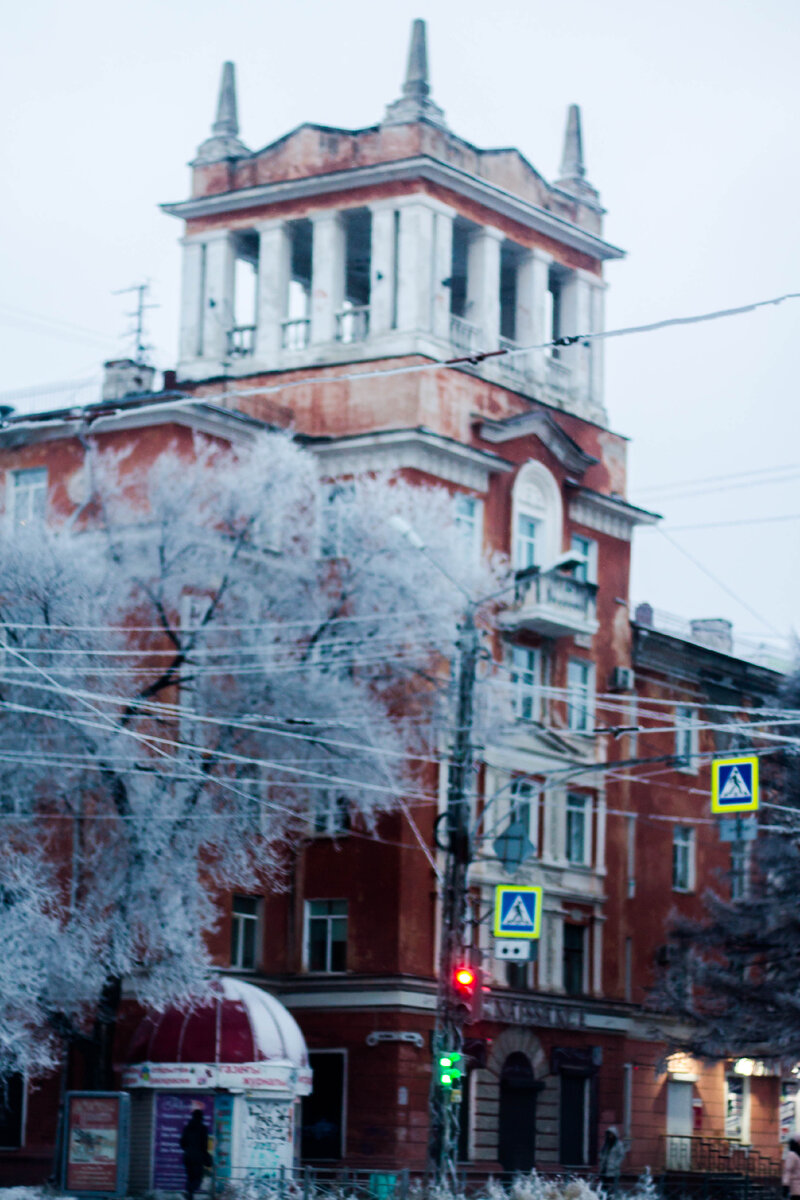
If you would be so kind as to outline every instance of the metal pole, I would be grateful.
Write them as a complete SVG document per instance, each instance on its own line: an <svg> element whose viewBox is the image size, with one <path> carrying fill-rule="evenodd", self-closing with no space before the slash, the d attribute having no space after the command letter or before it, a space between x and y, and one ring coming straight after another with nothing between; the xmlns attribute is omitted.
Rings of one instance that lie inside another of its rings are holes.
<svg viewBox="0 0 800 1200"><path fill-rule="evenodd" d="M447 1051L462 1051L464 1012L453 1000L452 975L464 946L467 892L467 875L471 857L469 830L469 804L473 765L472 733L474 692L479 645L472 604L465 611L458 643L458 667L456 724L449 764L446 816L447 844L442 900L436 1020L433 1041L433 1065L429 1105L430 1117L429 1160L438 1184L455 1192L460 1121L461 1087L444 1088L439 1085L437 1065L440 1054Z"/></svg>

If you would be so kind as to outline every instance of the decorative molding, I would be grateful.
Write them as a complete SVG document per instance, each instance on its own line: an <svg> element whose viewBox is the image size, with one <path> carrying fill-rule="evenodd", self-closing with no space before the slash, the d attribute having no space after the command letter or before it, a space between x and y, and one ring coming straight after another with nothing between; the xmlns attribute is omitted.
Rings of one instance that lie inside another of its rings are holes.
<svg viewBox="0 0 800 1200"><path fill-rule="evenodd" d="M516 196L502 188L454 167L425 156L298 179L282 181L160 205L166 213L185 219L225 214L244 209L343 192L384 184L423 180L442 186L499 214L582 252L599 261L624 258L624 251L568 220Z"/></svg>
<svg viewBox="0 0 800 1200"><path fill-rule="evenodd" d="M371 1047L382 1043L393 1042L408 1043L420 1048L424 1048L424 1041L423 1037L420 1033L411 1031L373 1031L366 1036L366 1044Z"/></svg>
<svg viewBox="0 0 800 1200"><path fill-rule="evenodd" d="M512 465L499 457L466 446L420 428L380 432L363 436L350 437L324 442L307 441L307 446L316 455L328 473L338 475L358 475L366 472L414 469L434 477L484 493L488 490L490 473L512 471Z"/></svg>
<svg viewBox="0 0 800 1200"><path fill-rule="evenodd" d="M599 460L588 454L546 413L535 411L502 420L485 420L479 425L478 434L482 439L491 443L499 443L535 435L565 468L578 477L582 476L589 467Z"/></svg>
<svg viewBox="0 0 800 1200"><path fill-rule="evenodd" d="M618 497L608 496L580 487L575 498L569 504L569 516L573 522L623 540L631 541L633 528L638 525L654 525L661 519L659 515L639 508Z"/></svg>

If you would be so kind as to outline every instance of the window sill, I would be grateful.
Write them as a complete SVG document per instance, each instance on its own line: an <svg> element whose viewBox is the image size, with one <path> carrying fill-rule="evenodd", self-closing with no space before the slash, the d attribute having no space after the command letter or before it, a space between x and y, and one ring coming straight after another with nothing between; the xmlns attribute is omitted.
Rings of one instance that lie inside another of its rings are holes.
<svg viewBox="0 0 800 1200"><path fill-rule="evenodd" d="M673 885L672 890L674 893L684 895L692 895L695 891L695 887L681 887Z"/></svg>

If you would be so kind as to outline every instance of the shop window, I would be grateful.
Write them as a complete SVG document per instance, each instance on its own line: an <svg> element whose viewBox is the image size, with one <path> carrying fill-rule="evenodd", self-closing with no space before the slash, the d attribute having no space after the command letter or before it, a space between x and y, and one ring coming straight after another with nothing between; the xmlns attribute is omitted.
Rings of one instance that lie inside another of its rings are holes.
<svg viewBox="0 0 800 1200"><path fill-rule="evenodd" d="M563 985L565 992L569 995L579 995L585 993L586 945L586 926L570 923L564 923L563 950Z"/></svg>
<svg viewBox="0 0 800 1200"><path fill-rule="evenodd" d="M309 1056L309 1065L313 1073L314 1084L312 1093L302 1098L301 1137L301 1160L339 1160L344 1156L346 1108L346 1056L344 1051L310 1051Z"/></svg>
<svg viewBox="0 0 800 1200"><path fill-rule="evenodd" d="M0 1085L0 1149L16 1149L24 1146L25 1100L25 1082L22 1075L14 1074Z"/></svg>
<svg viewBox="0 0 800 1200"><path fill-rule="evenodd" d="M306 966L309 971L332 973L345 971L347 963L347 940L348 904L346 900L315 900L306 902Z"/></svg>
<svg viewBox="0 0 800 1200"><path fill-rule="evenodd" d="M231 940L231 967L246 970L253 970L257 964L258 933L260 910L260 900L254 897L234 895L232 905Z"/></svg>
<svg viewBox="0 0 800 1200"><path fill-rule="evenodd" d="M6 502L11 524L14 529L19 530L33 527L44 522L46 516L47 500L48 473L46 468L27 468L9 472L7 476L7 491Z"/></svg>

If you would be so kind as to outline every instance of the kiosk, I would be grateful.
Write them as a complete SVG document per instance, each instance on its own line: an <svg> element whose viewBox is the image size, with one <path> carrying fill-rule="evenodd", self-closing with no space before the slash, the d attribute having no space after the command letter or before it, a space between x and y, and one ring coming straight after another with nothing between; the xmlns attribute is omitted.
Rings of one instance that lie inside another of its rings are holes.
<svg viewBox="0 0 800 1200"><path fill-rule="evenodd" d="M122 1081L131 1096L131 1147L130 1190L134 1193L184 1193L185 1185L180 1136L193 1111L199 1109L209 1132L209 1148L213 1162L201 1189L206 1194L218 1192L228 1183L275 1175L298 1162L300 1097L310 1093L312 1079L304 1037L293 1017L276 998L258 987L233 978L223 978L215 984L213 999L189 1012L171 1010L144 1019L134 1035Z"/></svg>

